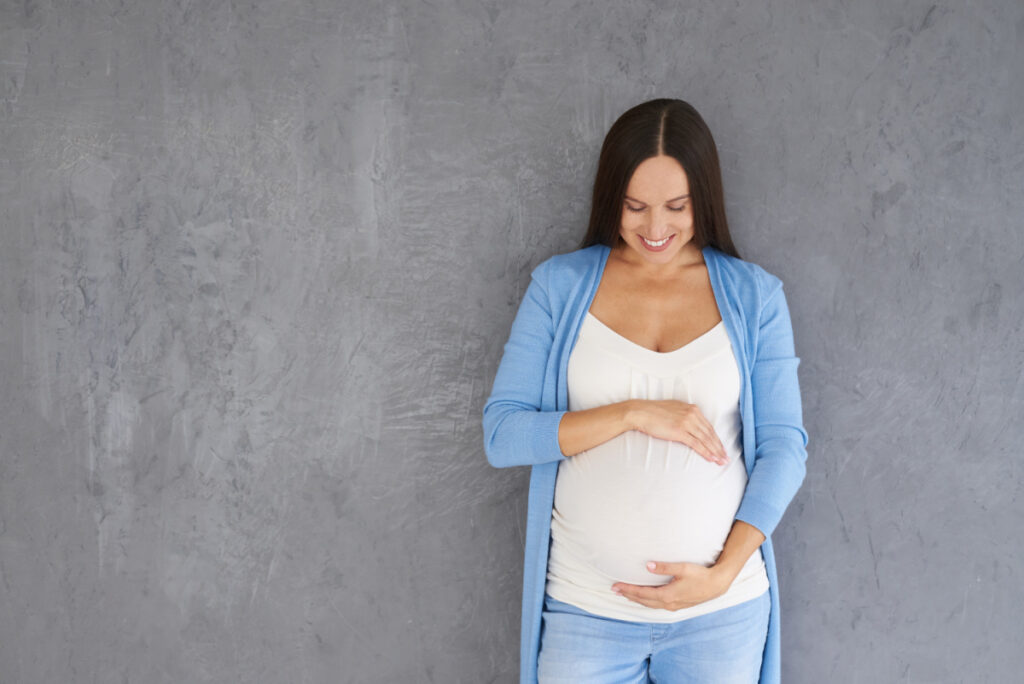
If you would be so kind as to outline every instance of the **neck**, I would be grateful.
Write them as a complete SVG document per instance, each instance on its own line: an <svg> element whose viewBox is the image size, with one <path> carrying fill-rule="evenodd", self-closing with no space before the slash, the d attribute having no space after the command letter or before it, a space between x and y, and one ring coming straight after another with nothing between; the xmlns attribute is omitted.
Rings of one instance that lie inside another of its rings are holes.
<svg viewBox="0 0 1024 684"><path fill-rule="evenodd" d="M705 263L703 251L691 241L684 246L672 261L660 264L648 262L628 247L625 242L621 241L611 250L611 256L615 258L643 277L655 280L669 280L682 275L691 268Z"/></svg>

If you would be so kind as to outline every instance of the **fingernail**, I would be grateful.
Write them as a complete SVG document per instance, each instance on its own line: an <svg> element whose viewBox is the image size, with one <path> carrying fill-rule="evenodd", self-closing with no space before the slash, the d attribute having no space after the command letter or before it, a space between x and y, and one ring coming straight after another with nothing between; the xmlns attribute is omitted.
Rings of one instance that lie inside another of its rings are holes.
<svg viewBox="0 0 1024 684"><path fill-rule="evenodd" d="M648 562L646 565L648 570L654 570L656 566L656 563L652 562Z"/></svg>

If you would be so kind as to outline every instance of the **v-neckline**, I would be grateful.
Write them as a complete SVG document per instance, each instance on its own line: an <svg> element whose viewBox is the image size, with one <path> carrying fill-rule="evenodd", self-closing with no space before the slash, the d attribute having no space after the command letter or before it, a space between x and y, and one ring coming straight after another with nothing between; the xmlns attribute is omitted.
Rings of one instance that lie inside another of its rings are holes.
<svg viewBox="0 0 1024 684"><path fill-rule="evenodd" d="M677 348L666 352L662 352L651 349L632 340L618 332L603 322L588 310L585 314L607 332L641 352L645 352L660 358L666 358L676 356L683 352L687 352L697 345L703 340L716 332L718 328L724 326L724 320L720 320L713 327Z"/></svg>
<svg viewBox="0 0 1024 684"><path fill-rule="evenodd" d="M649 353L659 356L667 356L684 349L694 342L710 334L720 325L725 325L725 319L718 293L715 287L715 275L712 271L713 266L711 262L714 257L710 254L712 247L707 245L701 249L705 265L708 270L709 281L720 319L712 328L678 348L667 352L658 352L633 341L619 333L603 322L590 312L594 299L602 281L612 249L611 247L602 244L604 251L596 277L596 286L591 294L584 313L584 317L589 316L610 332L632 345ZM727 325L725 332L729 333Z"/></svg>

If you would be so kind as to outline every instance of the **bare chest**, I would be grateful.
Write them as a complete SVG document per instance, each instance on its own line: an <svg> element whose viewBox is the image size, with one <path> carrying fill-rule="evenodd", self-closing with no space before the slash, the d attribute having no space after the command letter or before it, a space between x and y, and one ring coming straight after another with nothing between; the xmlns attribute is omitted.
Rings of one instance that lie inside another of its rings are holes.
<svg viewBox="0 0 1024 684"><path fill-rule="evenodd" d="M620 335L639 345L656 352L665 353L679 349L707 332L722 320L705 265L694 267L681 277L662 281L639 278L609 262L590 307L590 313Z"/></svg>

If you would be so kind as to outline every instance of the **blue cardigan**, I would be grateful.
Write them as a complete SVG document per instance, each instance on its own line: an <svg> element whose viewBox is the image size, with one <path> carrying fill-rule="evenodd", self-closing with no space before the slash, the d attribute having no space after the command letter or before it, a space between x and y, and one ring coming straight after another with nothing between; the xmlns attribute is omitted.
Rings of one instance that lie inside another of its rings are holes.
<svg viewBox="0 0 1024 684"><path fill-rule="evenodd" d="M548 258L536 267L513 322L488 400L483 407L484 448L489 463L496 467L531 465L524 561L520 657L520 683L535 684L555 485L559 462L565 460L558 442L559 422L568 409L567 364L582 321L592 302L611 249L604 245L596 245ZM770 584L771 611L759 684L778 684L781 678L779 612L776 565L770 536L804 479L808 436L802 425L802 411L791 321L781 280L761 267L708 246L702 249L715 299L732 344L741 375L741 413L742 437L748 481L736 518L756 527L767 537L761 547Z"/></svg>

